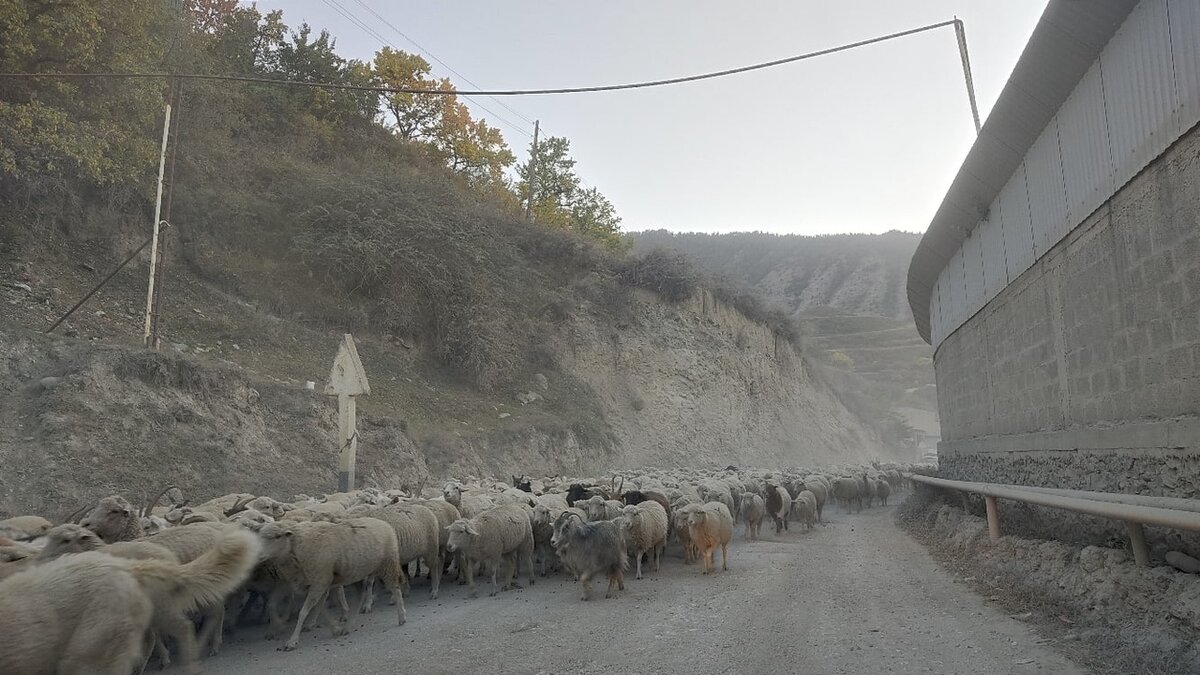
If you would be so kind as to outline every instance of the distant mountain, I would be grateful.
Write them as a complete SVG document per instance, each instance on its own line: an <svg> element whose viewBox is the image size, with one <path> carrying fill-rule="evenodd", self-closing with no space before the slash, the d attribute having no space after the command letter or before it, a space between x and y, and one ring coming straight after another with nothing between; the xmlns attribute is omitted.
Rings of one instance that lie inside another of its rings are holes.
<svg viewBox="0 0 1200 675"><path fill-rule="evenodd" d="M908 264L920 238L920 234L895 231L877 235L857 234L811 236L781 235L753 232L720 234L674 233L662 230L631 233L635 250L647 250L658 247L672 248L686 254L706 269L746 283L797 312L826 314L831 311L858 316L878 316L901 320L912 320L905 289Z"/></svg>

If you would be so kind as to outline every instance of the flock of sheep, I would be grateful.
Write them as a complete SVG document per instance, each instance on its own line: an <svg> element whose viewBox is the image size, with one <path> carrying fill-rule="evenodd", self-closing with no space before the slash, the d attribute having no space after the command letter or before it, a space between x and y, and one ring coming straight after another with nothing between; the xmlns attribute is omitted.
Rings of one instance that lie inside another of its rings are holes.
<svg viewBox="0 0 1200 675"><path fill-rule="evenodd" d="M427 574L431 596L437 598L443 574L452 573L475 595L475 575L490 576L492 594L514 587L521 571L533 585L536 573L564 572L579 580L584 601L590 598L593 578L607 579L607 598L624 589L625 573L632 565L641 580L644 564L658 571L669 542L679 543L685 563L702 561L704 575L715 571L715 550L721 548L724 571L736 521L744 523L746 539L756 539L768 518L779 533L795 520L810 529L822 521L825 505L835 501L846 511L886 500L905 480L900 467L849 467L837 470L772 472L728 468L720 471L646 470L605 482L563 478L447 481L440 492L366 489L314 498L298 495L286 503L266 496L231 494L189 507L177 489L170 487L138 509L122 496L107 496L57 525L39 516L20 516L0 521L0 673L129 673L143 669L155 654L165 668L173 656L186 672L197 672L200 652L217 653L226 630L245 623L266 623L269 640L289 634L281 649L293 650L314 610L337 636L347 631L351 611L345 587L358 587L358 611L371 612L378 582L389 592L400 624L405 622L404 596L414 578ZM327 616L331 593L340 612L334 621Z"/></svg>

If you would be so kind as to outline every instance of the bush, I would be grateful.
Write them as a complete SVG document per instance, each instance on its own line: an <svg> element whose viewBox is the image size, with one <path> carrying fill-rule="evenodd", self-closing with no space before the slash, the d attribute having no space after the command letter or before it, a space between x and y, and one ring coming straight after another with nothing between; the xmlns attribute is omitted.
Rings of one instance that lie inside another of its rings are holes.
<svg viewBox="0 0 1200 675"><path fill-rule="evenodd" d="M654 292L667 302L674 303L682 302L692 297L698 287L698 275L691 262L687 257L680 253L663 249L654 249L641 256L630 256L618 265L618 277L625 285L646 289Z"/></svg>

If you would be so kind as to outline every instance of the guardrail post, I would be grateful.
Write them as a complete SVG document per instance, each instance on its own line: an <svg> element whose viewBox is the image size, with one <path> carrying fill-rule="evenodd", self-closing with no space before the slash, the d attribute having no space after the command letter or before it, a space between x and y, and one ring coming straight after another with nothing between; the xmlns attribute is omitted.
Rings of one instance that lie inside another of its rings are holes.
<svg viewBox="0 0 1200 675"><path fill-rule="evenodd" d="M997 501L996 497L985 495L986 514L990 540L995 541L1001 537Z"/></svg>
<svg viewBox="0 0 1200 675"><path fill-rule="evenodd" d="M1150 562L1148 548L1145 539L1144 532L1144 528L1141 523L1130 521L1124 521L1125 526L1130 539L1130 548L1134 556L1136 563L1140 566L1149 566Z"/></svg>

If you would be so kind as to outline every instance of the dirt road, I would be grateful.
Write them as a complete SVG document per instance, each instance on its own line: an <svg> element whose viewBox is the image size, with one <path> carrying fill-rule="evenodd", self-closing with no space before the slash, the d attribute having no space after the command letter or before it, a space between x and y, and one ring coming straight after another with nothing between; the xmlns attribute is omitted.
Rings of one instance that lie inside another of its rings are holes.
<svg viewBox="0 0 1200 675"><path fill-rule="evenodd" d="M468 600L462 587L448 585L438 601L428 600L428 588L418 585L408 603L408 624L396 627L394 612L382 602L373 615L354 617L350 634L333 640L326 627L304 633L298 652L277 652L277 643L262 641L258 627L242 628L227 642L221 656L204 661L208 673L373 674L404 672L435 673L787 673L1083 673L1066 658L1040 645L1031 630L951 579L920 546L892 523L892 509L875 508L851 515L827 513L830 525L806 533L794 522L792 532L747 544L738 533L730 552L730 571L706 578L697 564L684 566L678 557L667 558L661 571L638 581L630 574L620 599L601 599L580 603L577 585L558 578L540 579L534 587Z"/></svg>

